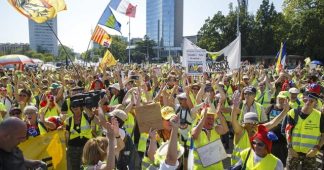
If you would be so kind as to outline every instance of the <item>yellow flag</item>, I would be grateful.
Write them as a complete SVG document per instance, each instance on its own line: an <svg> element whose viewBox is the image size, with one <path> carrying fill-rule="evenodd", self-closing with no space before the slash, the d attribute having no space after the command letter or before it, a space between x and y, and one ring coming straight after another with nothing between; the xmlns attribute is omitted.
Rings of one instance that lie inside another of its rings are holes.
<svg viewBox="0 0 324 170"><path fill-rule="evenodd" d="M50 165L52 166L48 168L50 169L55 169L59 170L63 169L67 169L66 160L66 152L65 148L66 148L65 140L64 131L53 131L43 135L41 135L34 138L30 138L26 141L20 144L19 147L22 151L25 158L35 160L42 160L48 164L46 165Z"/></svg>
<svg viewBox="0 0 324 170"><path fill-rule="evenodd" d="M56 16L58 12L66 9L66 5L64 1L64 0L14 0L8 0L9 4L10 4L20 13L38 23L42 23L55 17L57 17Z"/></svg>
<svg viewBox="0 0 324 170"><path fill-rule="evenodd" d="M117 64L117 62L114 57L109 50L107 50L104 56L99 65L99 68L102 72L106 66L107 67L113 66Z"/></svg>
<svg viewBox="0 0 324 170"><path fill-rule="evenodd" d="M309 65L311 61L310 57L308 57L303 61L305 61L305 65Z"/></svg>

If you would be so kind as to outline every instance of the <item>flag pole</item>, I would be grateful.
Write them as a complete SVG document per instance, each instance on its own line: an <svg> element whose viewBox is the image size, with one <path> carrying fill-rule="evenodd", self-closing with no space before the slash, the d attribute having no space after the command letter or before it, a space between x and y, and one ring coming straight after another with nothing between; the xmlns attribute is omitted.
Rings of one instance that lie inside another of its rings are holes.
<svg viewBox="0 0 324 170"><path fill-rule="evenodd" d="M47 21L46 22L47 25L55 36L56 38L59 42L67 56L67 57L71 62L73 68L77 73L80 78L80 75L78 71L74 65L72 60L71 60L70 56L67 52L64 46L60 40L57 35L54 31L53 29Z"/></svg>
<svg viewBox="0 0 324 170"><path fill-rule="evenodd" d="M128 21L129 27L129 34L128 41L129 39L128 44L128 53L129 65L131 63L130 54L130 49L131 51L130 46L130 34L131 36L130 29L130 16L129 19L129 23Z"/></svg>

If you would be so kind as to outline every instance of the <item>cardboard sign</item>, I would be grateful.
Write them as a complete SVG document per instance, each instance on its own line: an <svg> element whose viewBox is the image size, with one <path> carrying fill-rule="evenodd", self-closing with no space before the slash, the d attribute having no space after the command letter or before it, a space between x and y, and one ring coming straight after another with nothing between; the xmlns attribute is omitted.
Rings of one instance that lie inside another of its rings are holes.
<svg viewBox="0 0 324 170"><path fill-rule="evenodd" d="M203 167L207 167L211 165L215 164L224 159L227 158L227 155L223 145L220 139L219 139L215 141L199 148L197 148L197 151Z"/></svg>
<svg viewBox="0 0 324 170"><path fill-rule="evenodd" d="M139 127L140 132L143 133L143 132L148 133L150 128L156 129L158 130L163 129L161 111L161 107L159 103L153 103L155 104L150 104L138 107L135 108L135 114L137 123Z"/></svg>

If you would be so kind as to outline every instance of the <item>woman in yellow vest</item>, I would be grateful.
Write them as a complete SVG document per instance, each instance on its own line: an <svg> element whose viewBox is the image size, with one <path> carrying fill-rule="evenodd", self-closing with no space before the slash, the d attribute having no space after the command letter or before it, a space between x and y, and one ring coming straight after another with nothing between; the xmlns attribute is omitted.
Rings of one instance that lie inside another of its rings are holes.
<svg viewBox="0 0 324 170"><path fill-rule="evenodd" d="M243 119L243 123L241 125L238 121L238 115L241 112L239 108L240 98L240 93L236 90L233 95L233 101L232 120L232 124L234 132L234 137L233 144L234 142L234 147L231 160L231 164L234 165L237 163L240 157L240 152L247 148L251 146L249 139L251 137L255 134L257 126L259 123L259 118L257 114L253 112L249 112L245 114ZM282 112L277 116L269 122L262 124L269 130L277 126L285 116L289 110L289 105L287 100L286 100L283 107L284 108Z"/></svg>
<svg viewBox="0 0 324 170"><path fill-rule="evenodd" d="M277 158L273 155L271 154L272 144L272 140L276 140L277 138L275 134L268 131L264 125L258 125L258 130L256 134L251 138L252 147L246 149L241 152L239 161L235 166L235 167L239 166L243 167L240 169L253 170L283 170L284 168L282 162Z"/></svg>
<svg viewBox="0 0 324 170"><path fill-rule="evenodd" d="M81 161L81 157L83 148L86 142L93 137L92 135L91 122L94 117L94 116L89 113L84 112L82 106L83 108L83 102L79 100L73 100L70 106L73 113L73 116L69 117L66 121L65 123L66 127L67 151L67 162L68 170L78 170L80 169Z"/></svg>
<svg viewBox="0 0 324 170"><path fill-rule="evenodd" d="M47 133L48 129L53 129L55 128L55 124L52 123L44 120L44 116L38 116L38 109L34 106L26 106L23 111L23 113L25 116L25 120L27 124L27 133L28 137L35 137L39 135L43 135ZM38 119L39 118L41 119Z"/></svg>
<svg viewBox="0 0 324 170"><path fill-rule="evenodd" d="M197 149L198 148L205 146L217 140L220 140L220 135L222 135L228 132L228 127L225 118L219 111L219 107L218 110L217 112L213 106L209 107L206 106L209 104L205 104L204 109L202 112L202 117L197 126L194 127L191 132L194 143L195 150L193 154L194 154L194 165L193 169L195 170L199 170L204 169L208 170L223 169L223 165L221 160L218 163L205 167L203 165L198 154ZM215 122L215 120L216 114L220 120L221 124L219 125L214 126ZM220 107L223 102L219 102L218 108L219 106Z"/></svg>

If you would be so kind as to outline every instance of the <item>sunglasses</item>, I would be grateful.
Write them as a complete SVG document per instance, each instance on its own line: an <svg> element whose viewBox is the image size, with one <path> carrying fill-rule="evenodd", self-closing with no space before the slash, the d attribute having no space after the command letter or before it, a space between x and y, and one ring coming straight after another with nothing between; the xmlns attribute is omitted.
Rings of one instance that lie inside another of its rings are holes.
<svg viewBox="0 0 324 170"><path fill-rule="evenodd" d="M265 144L261 142L253 141L252 140L252 144L259 147L265 147Z"/></svg>

